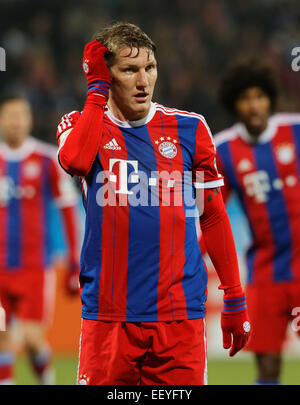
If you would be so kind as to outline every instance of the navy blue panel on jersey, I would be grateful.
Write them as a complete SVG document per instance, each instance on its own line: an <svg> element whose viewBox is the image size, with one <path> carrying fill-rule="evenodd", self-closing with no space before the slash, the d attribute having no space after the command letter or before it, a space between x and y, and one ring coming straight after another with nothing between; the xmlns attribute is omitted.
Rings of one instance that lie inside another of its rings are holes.
<svg viewBox="0 0 300 405"><path fill-rule="evenodd" d="M185 226L185 241L184 248L185 254L184 277L182 284L186 301L188 319L204 317L205 311L204 304L206 300L206 295L205 293L208 279L198 241L197 240L195 217L186 215ZM192 171L194 154L196 150L196 145L195 136L199 120L195 118L177 115L178 133L182 154L183 166L185 171ZM185 199L183 195L185 213L192 211L190 205L187 206ZM190 127L190 131L186 130Z"/></svg>
<svg viewBox="0 0 300 405"><path fill-rule="evenodd" d="M291 234L289 226L289 220L282 192L273 188L272 185L275 179L279 177L274 159L271 143L267 143L263 144L257 144L254 148L254 153L257 166L257 170L268 172L271 189L266 204L270 225L275 246L274 269L274 282L284 281L292 280L291 263L292 258L291 245Z"/></svg>
<svg viewBox="0 0 300 405"><path fill-rule="evenodd" d="M49 222L51 220L50 207L51 195L50 182L50 178L44 175L42 180L43 182L42 192L43 204L43 209L45 210L44 221L45 222L43 227L44 233L45 243L43 243L44 252L42 252L43 256L43 262L46 268L50 265L51 261L51 256L52 252L51 245L51 235L48 230L52 227ZM44 157L43 162L42 173L50 173L50 159Z"/></svg>
<svg viewBox="0 0 300 405"><path fill-rule="evenodd" d="M89 319L98 319L99 295L99 286L101 263L102 254L101 256L102 224L103 207L97 204L97 197L101 198L98 194L102 192L102 197L103 199L103 191L101 191L101 185L96 182L97 173L102 171L98 156L95 161L91 170L86 180L87 186L87 209L90 214L86 216L85 232L80 261L81 272L80 273L80 280L84 287L81 297L83 304L82 312L83 318L86 317Z"/></svg>
<svg viewBox="0 0 300 405"><path fill-rule="evenodd" d="M230 148L230 142L224 142L218 146L217 150L223 164L225 172L225 176L229 181L231 189L236 192L242 207L247 218L249 217L243 195L243 191L240 186L237 179L234 165L232 160L232 156ZM255 252L249 250L247 255L247 259L248 279L251 280L253 279L253 265L255 256ZM249 227L253 238L254 232L251 226L251 223L249 223Z"/></svg>
<svg viewBox="0 0 300 405"><path fill-rule="evenodd" d="M294 125L291 127L292 129L293 136L295 144L297 151L297 160L299 171L300 171L300 124L296 124L298 125ZM299 173L300 176L300 172Z"/></svg>
<svg viewBox="0 0 300 405"><path fill-rule="evenodd" d="M233 163L232 158L230 147L230 143L229 142L225 142L220 145L219 145L217 149L219 156L220 156L223 163L224 168L226 177L229 181L231 189L235 191L236 192L240 202L242 206L246 216L248 217L247 210L243 196L243 191L240 186L236 177L235 168Z"/></svg>
<svg viewBox="0 0 300 405"><path fill-rule="evenodd" d="M135 318L137 310L139 315L148 313L149 321L157 321L157 307L159 268L160 236L160 206L133 206L129 203L129 239L128 262L127 285L127 303L126 316L127 322ZM156 157L146 125L134 129L126 128L120 128L124 137L127 151L127 160L138 161L138 170L145 173L149 179L152 171L158 169L153 167ZM130 177L134 169L128 164L128 176ZM135 185L128 182L128 191ZM148 197L150 203L150 192ZM148 188L147 184L143 185Z"/></svg>
<svg viewBox="0 0 300 405"><path fill-rule="evenodd" d="M246 260L247 264L247 271L248 269L247 276L247 281L250 285L253 281L253 269L254 261L256 253L256 249L252 243L251 245L247 251L247 256Z"/></svg>
<svg viewBox="0 0 300 405"><path fill-rule="evenodd" d="M9 180L13 182L11 190L14 194L10 196L8 209L7 238L7 244L8 248L7 257L7 264L8 268L20 267L21 261L21 226L20 203L20 196L18 195L18 191L20 171L20 162L8 162L7 173Z"/></svg>

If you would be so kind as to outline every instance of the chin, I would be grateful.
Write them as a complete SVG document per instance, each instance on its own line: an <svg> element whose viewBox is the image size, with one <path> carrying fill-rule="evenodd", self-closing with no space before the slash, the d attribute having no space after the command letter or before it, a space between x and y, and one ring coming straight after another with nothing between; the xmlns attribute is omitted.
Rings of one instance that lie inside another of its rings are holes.
<svg viewBox="0 0 300 405"><path fill-rule="evenodd" d="M150 109L150 103L144 103L139 105L138 105L133 108L132 110L132 114L138 116L137 120L138 119L142 118L146 115L147 115Z"/></svg>
<svg viewBox="0 0 300 405"><path fill-rule="evenodd" d="M265 125L261 124L263 123L257 124L252 124L252 123L248 125L248 128L252 134L258 135L264 131L265 129Z"/></svg>

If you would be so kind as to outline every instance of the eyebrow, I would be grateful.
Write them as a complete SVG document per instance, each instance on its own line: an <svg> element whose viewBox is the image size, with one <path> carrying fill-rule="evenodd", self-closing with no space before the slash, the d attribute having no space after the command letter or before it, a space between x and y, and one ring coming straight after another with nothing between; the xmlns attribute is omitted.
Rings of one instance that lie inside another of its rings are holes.
<svg viewBox="0 0 300 405"><path fill-rule="evenodd" d="M133 67L138 65L135 63L130 61L126 62L125 61L121 64L124 66L128 66ZM150 61L149 61L145 64L148 65L154 64L158 63L154 60Z"/></svg>

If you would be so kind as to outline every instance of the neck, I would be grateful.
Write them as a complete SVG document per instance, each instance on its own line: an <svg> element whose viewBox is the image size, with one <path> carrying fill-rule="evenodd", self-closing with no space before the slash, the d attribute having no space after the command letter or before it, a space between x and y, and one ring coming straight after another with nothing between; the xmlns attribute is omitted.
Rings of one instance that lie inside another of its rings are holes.
<svg viewBox="0 0 300 405"><path fill-rule="evenodd" d="M140 120L144 118L148 115L150 111L151 105L145 110L138 112L140 111L136 111L132 112L131 110L122 109L122 111L113 100L109 99L107 105L114 117L121 121L127 122L132 121L136 121Z"/></svg>
<svg viewBox="0 0 300 405"><path fill-rule="evenodd" d="M250 134L256 141L262 133L267 129L268 124L267 120L263 125L259 126L253 126L247 125L245 122L245 125L249 134Z"/></svg>
<svg viewBox="0 0 300 405"><path fill-rule="evenodd" d="M6 139L5 142L8 146L9 148L14 149L19 149L24 143L26 139L27 138L23 138L19 139Z"/></svg>

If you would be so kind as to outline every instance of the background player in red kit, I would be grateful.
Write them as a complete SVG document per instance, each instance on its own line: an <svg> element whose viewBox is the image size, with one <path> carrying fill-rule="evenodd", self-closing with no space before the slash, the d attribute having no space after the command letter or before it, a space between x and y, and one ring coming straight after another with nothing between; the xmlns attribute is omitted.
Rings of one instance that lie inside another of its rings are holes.
<svg viewBox="0 0 300 405"><path fill-rule="evenodd" d="M233 65L226 73L219 91L224 106L238 118L238 123L216 135L218 169L225 177L225 185L222 189L225 201L231 192L235 190L248 219L253 238L253 242L248 251L247 256L248 277L247 282L247 301L249 309L249 315L253 329L248 348L255 353L258 367L257 384L279 384L282 346L293 308L300 306L300 208L299 204L300 192L299 180L300 160L300 114L274 114L277 94L276 83L271 69L255 60Z"/></svg>
<svg viewBox="0 0 300 405"><path fill-rule="evenodd" d="M0 300L6 312L7 332L0 332L0 383L9 384L13 382L13 367L15 355L10 322L14 316L18 321L18 333L22 334L26 351L27 351L34 371L41 384L54 384L54 375L51 365L51 351L47 344L45 335L53 310L55 294L55 274L51 260L49 203L55 202L62 213L68 248L68 270L66 274L66 288L71 295L78 291L78 271L77 234L74 219L76 199L76 194L70 180L57 163L57 148L29 136L32 126L32 113L28 101L19 95L4 95L0 101L0 128L2 137L0 145L0 222L1 226L0 241Z"/></svg>
<svg viewBox="0 0 300 405"><path fill-rule="evenodd" d="M88 96L82 113L74 112L64 116L58 128L59 162L68 173L80 175L86 211L86 228L81 257L82 325L78 379L78 384L206 384L206 362L205 309L207 276L197 240L195 218L190 216L187 202L175 203L183 192L183 173L192 173L195 188L204 187L204 212L201 218L202 229L208 249L219 275L224 293L224 308L222 312L222 325L225 348L231 348L230 355L237 353L248 340L250 326L248 319L245 298L240 283L237 259L229 222L219 188L224 183L215 166L215 149L210 131L202 116L164 107L151 101L157 77L156 48L151 39L134 24L120 23L108 27L96 35L95 40L85 46L83 67L88 83ZM191 178L188 187L193 191ZM170 199L165 200L167 189Z"/></svg>

